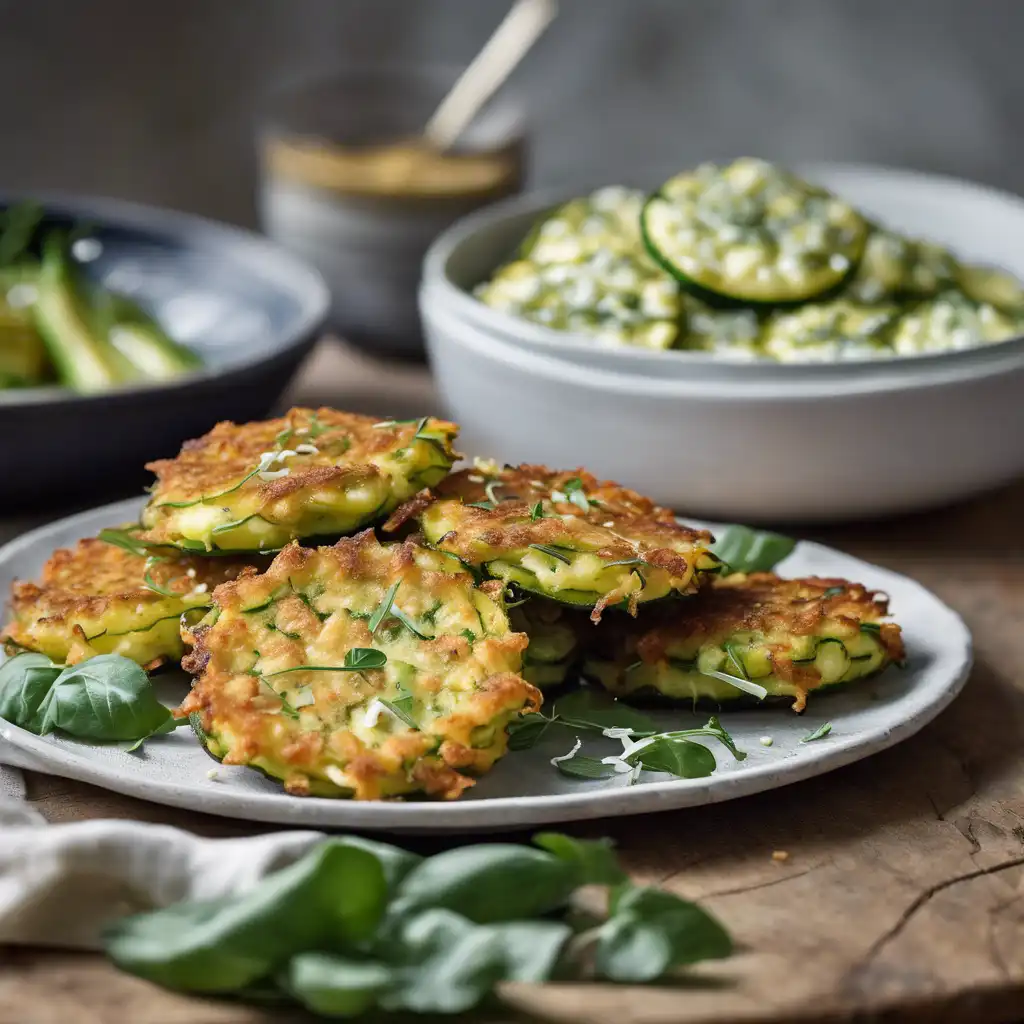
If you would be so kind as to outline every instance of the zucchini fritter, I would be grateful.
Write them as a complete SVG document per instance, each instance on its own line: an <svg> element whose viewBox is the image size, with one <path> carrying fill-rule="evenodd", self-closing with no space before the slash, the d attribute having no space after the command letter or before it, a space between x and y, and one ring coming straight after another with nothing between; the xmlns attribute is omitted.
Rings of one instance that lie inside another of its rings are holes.
<svg viewBox="0 0 1024 1024"><path fill-rule="evenodd" d="M296 539L351 533L383 517L422 488L438 483L448 472L456 456L451 446L458 429L453 423L426 417L418 421L378 422L369 417L327 409L294 408L283 418L239 425L224 421L202 438L185 443L178 457L148 464L157 479L141 518L146 542L202 551L273 551Z"/></svg>
<svg viewBox="0 0 1024 1024"><path fill-rule="evenodd" d="M283 782L288 793L375 799L421 791L433 796L456 798L506 752L508 722L521 712L537 710L541 694L518 675L527 637L510 629L499 582L479 586L455 559L411 541L383 546L369 530L315 551L290 544L262 575L251 573L217 589L208 622L194 630L196 647L183 664L197 679L181 710L198 714L198 731L208 751L225 763L250 765Z"/></svg>
<svg viewBox="0 0 1024 1024"><path fill-rule="evenodd" d="M580 628L593 628L589 622L582 624L577 620L582 613L541 597L531 597L509 612L512 628L529 636L529 645L523 654L522 676L530 683L542 690L562 685L581 655Z"/></svg>
<svg viewBox="0 0 1024 1024"><path fill-rule="evenodd" d="M679 525L670 512L637 493L610 482L600 482L584 470L556 471L533 465L500 468L495 464L478 461L475 468L451 475L430 495L423 495L393 516L384 529L398 528L408 517L417 516L427 542L490 576L560 602L593 609L591 617L597 623L606 607L622 603L634 615L639 604L696 590L700 573L718 571L721 562L710 552L711 534Z"/></svg>
<svg viewBox="0 0 1024 1024"><path fill-rule="evenodd" d="M597 634L595 651L587 660L584 672L618 697L645 691L680 701L708 700L723 703L747 696L729 677L763 686L771 697L793 697L793 710L803 711L809 692L875 674L905 656L899 625L878 621L888 613L886 597L844 580L813 578L785 580L767 572L748 575L736 574L719 579L695 597L654 612L635 623L625 620L616 628Z"/></svg>
<svg viewBox="0 0 1024 1024"><path fill-rule="evenodd" d="M8 646L42 652L56 662L73 664L99 654L115 653L145 665L164 660L179 661L185 649L179 634L179 619L186 610L208 608L212 601L211 591L220 584L237 576L245 566L233 560L186 557L148 559L97 539L84 539L73 549L58 549L45 564L39 584L21 581L14 583L10 603L13 618L0 633L0 637Z"/></svg>

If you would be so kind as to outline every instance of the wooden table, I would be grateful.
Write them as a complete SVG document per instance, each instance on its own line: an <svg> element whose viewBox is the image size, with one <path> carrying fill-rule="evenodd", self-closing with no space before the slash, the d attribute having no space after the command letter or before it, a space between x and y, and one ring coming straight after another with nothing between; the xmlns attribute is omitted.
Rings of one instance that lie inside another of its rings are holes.
<svg viewBox="0 0 1024 1024"><path fill-rule="evenodd" d="M699 982L668 988L566 987L520 988L510 993L509 1021L531 1014L548 1020L618 1024L742 1021L1006 1021L1024 1017L1024 752L1024 484L955 508L897 521L803 532L918 579L959 611L975 633L977 666L961 698L922 733L894 749L820 778L727 804L571 827L574 834L614 836L628 869L637 877L700 900L722 918L743 948L734 959L701 972ZM283 1019L243 1007L183 999L112 971L98 956L0 950L0 1024L178 1024L234 1024ZM337 348L321 348L293 391L292 398L404 417L435 410L436 402L424 370L376 367ZM135 801L66 780L30 775L28 782L31 801L53 822L100 817L128 817L176 824L209 835L236 835L256 828ZM8 534L28 524L8 522L0 526Z"/></svg>

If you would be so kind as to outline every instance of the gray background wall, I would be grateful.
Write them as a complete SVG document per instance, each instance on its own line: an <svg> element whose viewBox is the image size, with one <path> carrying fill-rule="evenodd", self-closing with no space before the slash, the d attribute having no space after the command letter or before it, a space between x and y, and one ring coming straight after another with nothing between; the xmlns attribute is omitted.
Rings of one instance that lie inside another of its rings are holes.
<svg viewBox="0 0 1024 1024"><path fill-rule="evenodd" d="M533 176L537 184L658 177L709 155L745 152L785 159L869 160L959 174L1024 192L1024 71L1020 65L1024 7L1022 0L562 0L562 16L517 77L531 104L536 136ZM142 199L244 222L253 221L252 125L269 86L298 73L354 60L468 60L507 7L506 0L0 0L0 187L65 188Z"/></svg>

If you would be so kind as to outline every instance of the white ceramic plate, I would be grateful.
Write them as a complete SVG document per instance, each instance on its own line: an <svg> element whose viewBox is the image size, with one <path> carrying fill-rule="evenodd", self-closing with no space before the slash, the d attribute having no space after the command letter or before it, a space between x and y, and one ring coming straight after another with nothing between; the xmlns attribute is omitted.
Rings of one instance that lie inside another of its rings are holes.
<svg viewBox="0 0 1024 1024"><path fill-rule="evenodd" d="M894 745L919 730L954 699L967 677L972 662L970 635L959 616L914 581L816 544L804 543L779 567L783 575L843 576L887 592L904 631L910 659L904 671L892 669L866 684L811 699L809 712L799 717L784 706L722 714L723 722L748 757L740 763L715 745L719 768L710 778L682 781L647 772L631 787L624 777L586 782L565 777L550 765L550 757L567 752L573 740L562 730L532 750L511 754L457 803L411 802L374 803L286 796L276 784L245 768L216 766L216 780L208 776L215 763L200 749L187 729L149 743L135 755L114 746L92 746L64 738L39 737L0 721L0 760L25 768L82 780L114 791L168 805L237 818L307 827L431 831L480 831L647 812L707 804L767 790L824 773ZM90 511L33 531L0 550L0 591L6 594L13 578L35 577L52 550L136 517L140 503L133 500ZM703 724L707 716L681 711L656 711L651 715L664 728ZM188 683L178 674L160 678L161 696L171 704L183 697ZM834 725L829 737L806 745L799 740L828 720ZM586 742L587 753L613 753L620 745L600 738ZM762 735L774 738L771 748L760 744Z"/></svg>

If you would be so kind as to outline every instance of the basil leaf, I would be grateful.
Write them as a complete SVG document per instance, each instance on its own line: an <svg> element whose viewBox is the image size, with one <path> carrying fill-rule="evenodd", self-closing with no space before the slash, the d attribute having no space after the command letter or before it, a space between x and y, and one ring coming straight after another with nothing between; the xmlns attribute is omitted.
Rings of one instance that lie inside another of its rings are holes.
<svg viewBox="0 0 1024 1024"><path fill-rule="evenodd" d="M400 963L395 985L379 999L380 1006L388 1011L409 1010L420 1013L461 1013L477 1005L502 981L543 982L554 973L562 950L572 933L568 925L556 922L520 921L482 926L448 910L430 909L406 921L389 942L388 954Z"/></svg>
<svg viewBox="0 0 1024 1024"><path fill-rule="evenodd" d="M150 733L140 737L125 748L126 752L132 753L139 749L149 739L175 731L179 727L189 726L190 722L188 718L178 719L171 717L161 726L157 728Z"/></svg>
<svg viewBox="0 0 1024 1024"><path fill-rule="evenodd" d="M742 573L765 572L771 571L795 549L797 543L794 539L775 533L755 530L741 525L730 525L723 529L711 549L713 553L727 564L731 572Z"/></svg>
<svg viewBox="0 0 1024 1024"><path fill-rule="evenodd" d="M172 713L157 700L146 672L137 663L117 655L109 654L95 657L64 669L56 679L39 708L39 733L43 735L59 730L77 738L99 741L132 741L155 734L173 720Z"/></svg>
<svg viewBox="0 0 1024 1024"><path fill-rule="evenodd" d="M351 1017L361 1015L375 1006L379 995L393 983L394 970L379 962L349 959L325 953L304 952L292 958L279 980L282 987L313 1013L329 1017Z"/></svg>
<svg viewBox="0 0 1024 1024"><path fill-rule="evenodd" d="M431 908L452 910L476 923L485 924L540 916L565 905L576 886L577 871L573 865L543 850L510 844L494 843L457 848L441 853L421 862L403 880L388 915L394 920Z"/></svg>
<svg viewBox="0 0 1024 1024"><path fill-rule="evenodd" d="M387 663L387 657L384 652L371 648L353 648L346 652L344 660L344 668L351 670L357 670L381 668Z"/></svg>
<svg viewBox="0 0 1024 1024"><path fill-rule="evenodd" d="M65 666L53 664L45 655L34 652L23 652L5 661L0 667L0 718L39 735L41 728L40 707Z"/></svg>
<svg viewBox="0 0 1024 1024"><path fill-rule="evenodd" d="M603 763L600 759L578 754L570 758L556 761L555 766L560 773L570 777L586 779L599 779L612 777L617 773L613 765Z"/></svg>
<svg viewBox="0 0 1024 1024"><path fill-rule="evenodd" d="M618 862L613 843L609 840L582 840L560 833L540 833L533 836L534 844L577 868L578 885L616 885L625 881L626 877Z"/></svg>
<svg viewBox="0 0 1024 1024"><path fill-rule="evenodd" d="M651 982L674 968L709 959L725 958L732 953L732 944L728 934L716 920L696 905L667 892L651 888L625 886L613 894L611 915L599 931L594 963L599 975L613 981L626 983Z"/></svg>
<svg viewBox="0 0 1024 1024"><path fill-rule="evenodd" d="M624 758L627 763L634 764L639 763L645 770L668 773L680 778L700 778L709 776L714 773L717 765L713 752L703 745L687 739L662 736Z"/></svg>
<svg viewBox="0 0 1024 1024"><path fill-rule="evenodd" d="M117 922L106 935L106 951L119 968L167 987L189 992L226 993L236 991L282 969L293 955L311 949L353 949L373 935L383 915L386 897L385 873L372 853L338 841L326 841L286 868L269 875L244 895L199 903L184 903L151 913L129 917Z"/></svg>
<svg viewBox="0 0 1024 1024"><path fill-rule="evenodd" d="M827 737L832 732L832 723L826 722L813 731L802 737L800 742L805 743L813 742Z"/></svg>
<svg viewBox="0 0 1024 1024"><path fill-rule="evenodd" d="M383 870L386 886L389 894L393 892L408 873L423 860L422 856L393 845L353 835L349 835L340 840L343 844L372 854L377 860Z"/></svg>

